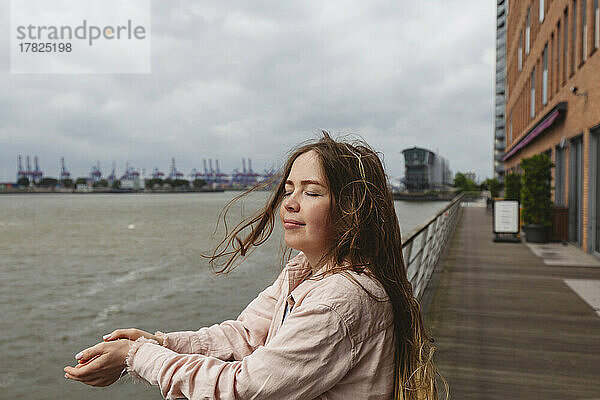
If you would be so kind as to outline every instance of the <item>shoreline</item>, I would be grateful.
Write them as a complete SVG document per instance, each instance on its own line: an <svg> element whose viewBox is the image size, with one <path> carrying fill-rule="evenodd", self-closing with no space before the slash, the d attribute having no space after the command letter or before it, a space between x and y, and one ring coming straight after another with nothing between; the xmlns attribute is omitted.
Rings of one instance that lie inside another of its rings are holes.
<svg viewBox="0 0 600 400"><path fill-rule="evenodd" d="M219 189L213 189L209 190L168 191L126 190L100 190L96 191L92 190L88 191L84 191L72 190L68 191L46 190L34 190L30 191L24 190L4 191L0 191L0 195L17 195L40 194L71 194L76 195L99 194L174 194L172 193L180 194L203 193L221 193L231 190ZM235 189L230 191L236 191Z"/></svg>

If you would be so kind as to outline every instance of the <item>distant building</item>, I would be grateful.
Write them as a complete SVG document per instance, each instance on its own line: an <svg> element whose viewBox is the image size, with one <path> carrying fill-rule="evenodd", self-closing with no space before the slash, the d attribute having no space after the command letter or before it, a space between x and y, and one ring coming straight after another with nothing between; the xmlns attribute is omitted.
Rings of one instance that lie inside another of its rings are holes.
<svg viewBox="0 0 600 400"><path fill-rule="evenodd" d="M452 185L452 177L448 161L442 157L427 149L420 148L416 147L403 150L402 152L405 158L405 177L402 182L408 192L434 190L443 190L447 186Z"/></svg>
<svg viewBox="0 0 600 400"><path fill-rule="evenodd" d="M506 152L503 158L507 172L519 170L521 159L545 152L555 164L552 173L553 200L555 204L567 206L569 210L569 241L586 251L600 257L600 87L598 83L600 75L600 28L598 0L511 0L507 17L507 66L506 107L507 125Z"/></svg>
<svg viewBox="0 0 600 400"><path fill-rule="evenodd" d="M493 175L502 185L504 182L504 165L503 158L506 145L505 141L506 127L505 104L506 58L506 51L507 13L509 0L497 0L496 40L496 67L495 90L495 113L494 136L494 146L493 150L494 156L494 168Z"/></svg>

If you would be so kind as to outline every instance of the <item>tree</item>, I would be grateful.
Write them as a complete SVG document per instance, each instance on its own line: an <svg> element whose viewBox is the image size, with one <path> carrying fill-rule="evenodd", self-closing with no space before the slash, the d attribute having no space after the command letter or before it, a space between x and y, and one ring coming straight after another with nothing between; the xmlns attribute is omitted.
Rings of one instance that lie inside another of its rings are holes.
<svg viewBox="0 0 600 400"><path fill-rule="evenodd" d="M205 186L206 185L206 181L202 179L195 179L193 182L193 187L197 189L199 189Z"/></svg>
<svg viewBox="0 0 600 400"><path fill-rule="evenodd" d="M173 181L174 186L177 187L189 187L189 181L184 179L177 179Z"/></svg>
<svg viewBox="0 0 600 400"><path fill-rule="evenodd" d="M99 181L95 182L94 181L93 187L108 187L108 181L105 179L100 179Z"/></svg>
<svg viewBox="0 0 600 400"><path fill-rule="evenodd" d="M78 185L87 185L87 179L82 177L80 177L76 179L75 184Z"/></svg>
<svg viewBox="0 0 600 400"><path fill-rule="evenodd" d="M22 186L28 187L30 184L30 182L28 178L26 177L22 177L18 179L17 184L17 185Z"/></svg>
<svg viewBox="0 0 600 400"><path fill-rule="evenodd" d="M48 177L43 177L38 185L38 186L47 187L53 187L57 185L58 184L58 180L54 178Z"/></svg>
<svg viewBox="0 0 600 400"><path fill-rule="evenodd" d="M163 183L163 179L159 178L151 178L153 179L146 180L145 183L145 187L148 189L152 189L157 185L160 187Z"/></svg>
<svg viewBox="0 0 600 400"><path fill-rule="evenodd" d="M455 174L454 183L454 187L456 187L458 192L469 191L477 191L478 189L477 185L471 179L467 178L465 174L459 172Z"/></svg>
<svg viewBox="0 0 600 400"><path fill-rule="evenodd" d="M121 187L121 183L120 180L114 180L111 186L114 189L119 189Z"/></svg>
<svg viewBox="0 0 600 400"><path fill-rule="evenodd" d="M62 187L63 185L65 188L69 188L73 187L73 183L72 179L68 178L61 180Z"/></svg>

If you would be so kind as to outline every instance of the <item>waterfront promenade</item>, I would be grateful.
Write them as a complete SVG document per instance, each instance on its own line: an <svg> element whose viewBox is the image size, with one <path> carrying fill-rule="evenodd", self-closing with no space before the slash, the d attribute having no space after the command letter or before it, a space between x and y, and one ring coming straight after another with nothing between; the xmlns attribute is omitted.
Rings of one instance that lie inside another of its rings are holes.
<svg viewBox="0 0 600 400"><path fill-rule="evenodd" d="M579 399L583 400L600 399L600 314L569 286L566 282L585 282L596 284L600 281L600 267L554 266L546 265L523 243L493 243L492 212L483 208L464 207L463 214L445 256L440 262L435 277L437 284L426 318L438 349L436 354L437 366L450 384L450 399Z"/></svg>

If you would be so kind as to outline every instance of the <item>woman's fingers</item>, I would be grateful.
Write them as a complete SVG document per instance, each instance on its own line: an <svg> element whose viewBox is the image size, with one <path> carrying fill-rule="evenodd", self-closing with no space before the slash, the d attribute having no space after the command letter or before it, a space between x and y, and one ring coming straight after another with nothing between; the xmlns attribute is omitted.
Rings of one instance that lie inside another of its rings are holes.
<svg viewBox="0 0 600 400"><path fill-rule="evenodd" d="M99 343L95 345L80 352L75 355L75 359L80 363L86 363L95 357L103 353L103 349L104 343Z"/></svg>
<svg viewBox="0 0 600 400"><path fill-rule="evenodd" d="M114 331L109 334L103 336L103 341L111 341L119 339L128 339L134 341L143 336L148 338L154 336L149 333L139 329L133 328L127 329L118 329Z"/></svg>
<svg viewBox="0 0 600 400"><path fill-rule="evenodd" d="M64 371L71 375L79 377L87 375L102 367L102 354L98 354L83 362L79 362L76 366L72 367L73 366L65 366Z"/></svg>
<svg viewBox="0 0 600 400"><path fill-rule="evenodd" d="M68 366L64 368L66 378L72 379L93 386L107 386L118 380L125 366L125 359L130 343L127 339L108 343L101 343L89 349L83 350L82 360L88 350L94 349L98 354L84 364L79 364L74 367Z"/></svg>
<svg viewBox="0 0 600 400"><path fill-rule="evenodd" d="M129 331L133 329L118 329L108 334L103 336L103 340L105 341L109 341L116 340L120 338L129 338Z"/></svg>
<svg viewBox="0 0 600 400"><path fill-rule="evenodd" d="M64 370L66 374L65 376L70 378L76 380L89 384L89 381L101 378L105 375L106 359L108 355L104 354L94 358L94 359L85 364L80 364L74 367L66 366Z"/></svg>

